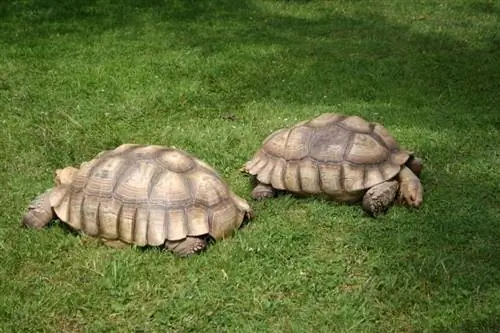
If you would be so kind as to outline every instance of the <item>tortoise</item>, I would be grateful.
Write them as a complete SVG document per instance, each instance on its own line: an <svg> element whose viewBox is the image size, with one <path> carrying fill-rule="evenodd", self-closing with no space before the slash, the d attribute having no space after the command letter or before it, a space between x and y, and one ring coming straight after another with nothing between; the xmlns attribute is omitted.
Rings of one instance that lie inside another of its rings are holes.
<svg viewBox="0 0 500 333"><path fill-rule="evenodd" d="M168 249L182 257L199 252L206 248L208 240L225 238L242 225L245 219L251 220L253 212L247 201L232 192L226 183L211 166L184 151L174 148L155 145L123 144L112 150L103 151L90 161L82 163L79 168L67 167L56 171L55 181L56 185L33 200L21 221L24 226L39 229L45 226L56 217L75 230L100 239L109 246L120 247L129 244L140 246L160 246Z"/></svg>
<svg viewBox="0 0 500 333"><path fill-rule="evenodd" d="M413 207L419 207L423 200L423 187L419 178L423 165L422 160L414 156L413 152L400 148L396 141L382 125L367 121L358 116L349 116L336 113L324 113L313 119L302 121L290 127L278 130L268 136L249 162L244 163L242 171L254 176L257 183L252 192L251 197L257 200L274 196L278 190L301 195L325 195L336 202L349 203L362 202L362 207L369 215L376 216L385 212L393 202L401 202Z"/></svg>

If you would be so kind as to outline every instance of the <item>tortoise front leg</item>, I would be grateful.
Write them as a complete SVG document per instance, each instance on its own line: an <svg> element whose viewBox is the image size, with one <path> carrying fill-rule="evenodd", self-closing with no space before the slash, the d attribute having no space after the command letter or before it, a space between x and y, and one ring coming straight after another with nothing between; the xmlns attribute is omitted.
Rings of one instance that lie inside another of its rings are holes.
<svg viewBox="0 0 500 333"><path fill-rule="evenodd" d="M189 236L184 239L177 241L170 241L168 239L165 243L165 247L175 253L181 257L185 257L200 252L206 248L207 244L206 240L199 237L189 237Z"/></svg>
<svg viewBox="0 0 500 333"><path fill-rule="evenodd" d="M420 177L421 172L423 168L423 160L420 158L411 155L410 158L405 164L417 177Z"/></svg>
<svg viewBox="0 0 500 333"><path fill-rule="evenodd" d="M376 185L370 188L365 194L362 201L362 206L365 211L372 216L376 216L381 214L385 212L388 208L395 200L399 186L397 179L392 181L387 181Z"/></svg>
<svg viewBox="0 0 500 333"><path fill-rule="evenodd" d="M40 229L44 227L48 224L55 218L55 214L50 204L50 195L54 189L52 188L41 194L34 199L30 204L27 211L24 215L22 219L22 225L31 228Z"/></svg>
<svg viewBox="0 0 500 333"><path fill-rule="evenodd" d="M258 183L254 188L251 193L252 198L256 200L273 197L276 193L275 189L271 186L271 185L258 182Z"/></svg>

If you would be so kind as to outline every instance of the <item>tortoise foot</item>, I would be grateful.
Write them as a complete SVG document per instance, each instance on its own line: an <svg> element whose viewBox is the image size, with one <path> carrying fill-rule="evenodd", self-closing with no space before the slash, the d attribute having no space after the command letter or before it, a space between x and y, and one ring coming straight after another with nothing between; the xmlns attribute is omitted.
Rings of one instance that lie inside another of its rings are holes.
<svg viewBox="0 0 500 333"><path fill-rule="evenodd" d="M130 244L120 240L115 240L101 239L101 242L106 246L117 249L123 249L130 246Z"/></svg>
<svg viewBox="0 0 500 333"><path fill-rule="evenodd" d="M272 187L271 185L263 184L264 183L260 183L255 186L251 193L251 197L256 200L261 200L261 199L274 197L274 196L276 192Z"/></svg>
<svg viewBox="0 0 500 333"><path fill-rule="evenodd" d="M388 181L374 186L367 191L363 197L362 206L365 211L372 216L376 216L381 214L385 212L388 208L395 200L398 191L399 185L398 181L394 180L395 181Z"/></svg>
<svg viewBox="0 0 500 333"><path fill-rule="evenodd" d="M198 237L185 237L187 238L177 241L166 241L165 247L172 251L181 257L185 257L200 252L206 248L207 244L206 240L202 239Z"/></svg>

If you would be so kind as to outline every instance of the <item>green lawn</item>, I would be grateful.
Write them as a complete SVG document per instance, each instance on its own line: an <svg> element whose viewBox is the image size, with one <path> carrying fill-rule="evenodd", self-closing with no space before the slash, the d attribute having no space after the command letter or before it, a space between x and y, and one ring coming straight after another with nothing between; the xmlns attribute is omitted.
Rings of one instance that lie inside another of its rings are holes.
<svg viewBox="0 0 500 333"><path fill-rule="evenodd" d="M249 0L89 1L14 0L0 2L0 207L0 332L500 332L500 3L494 0L280 1ZM41 231L19 228L20 219L31 198L52 186L54 169L91 159L97 153L126 142L172 145L193 153L218 169L235 192L248 199L258 216L233 237L217 243L202 254L184 260L157 249L111 249L87 237L71 233L58 222ZM339 205L314 198L297 198L287 195L261 202L250 201L250 179L238 171L270 132L326 112L341 112L383 123L401 144L415 150L425 161L423 206L418 211L396 206L379 219L368 218L358 206Z"/></svg>

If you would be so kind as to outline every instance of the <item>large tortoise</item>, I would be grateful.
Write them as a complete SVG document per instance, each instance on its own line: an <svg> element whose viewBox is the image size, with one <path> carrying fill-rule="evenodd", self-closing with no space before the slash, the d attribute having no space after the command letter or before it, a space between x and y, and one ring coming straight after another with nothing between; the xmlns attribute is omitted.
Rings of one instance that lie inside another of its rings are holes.
<svg viewBox="0 0 500 333"><path fill-rule="evenodd" d="M423 199L423 188L418 176L422 168L422 160L414 157L412 152L400 148L394 139L384 127L377 123L371 123L357 116L349 116L333 113L325 113L311 120L302 121L292 127L279 130L268 136L250 161L246 162L242 170L256 177L257 183L252 192L252 198L259 199L274 196L277 189L299 194L325 194L334 201L352 203L362 201L362 206L365 211L374 216L384 212L390 204L399 199L414 207L420 206Z"/></svg>
<svg viewBox="0 0 500 333"><path fill-rule="evenodd" d="M56 186L37 197L30 205L22 221L25 226L35 228L42 228L57 216L61 220L76 230L101 239L110 246L129 244L157 246L163 246L182 256L198 252L206 247L209 236L216 240L226 237L234 230L240 227L245 218L252 218L252 210L246 201L232 192L226 183L213 168L197 158L183 151L173 148L151 145L123 144L115 149L102 152L89 162L83 162L79 168L69 167L56 171Z"/></svg>

